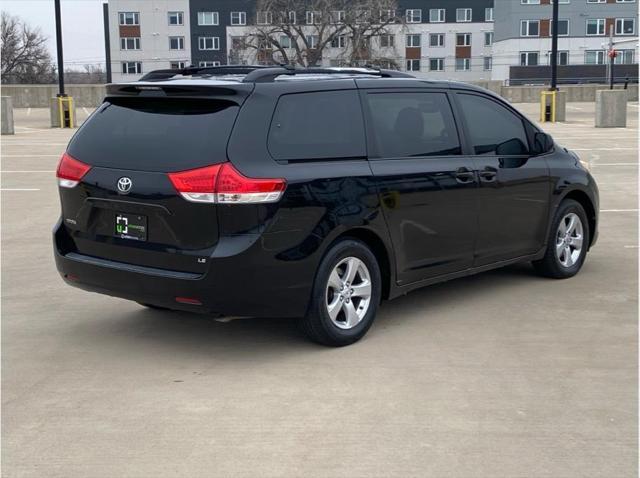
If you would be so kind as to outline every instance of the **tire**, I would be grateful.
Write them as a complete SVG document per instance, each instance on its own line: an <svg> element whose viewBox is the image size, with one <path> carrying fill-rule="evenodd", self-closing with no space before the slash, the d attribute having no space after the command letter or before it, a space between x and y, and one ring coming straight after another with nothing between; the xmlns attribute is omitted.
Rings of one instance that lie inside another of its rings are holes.
<svg viewBox="0 0 640 478"><path fill-rule="evenodd" d="M564 200L558 208L550 229L545 256L540 260L532 262L535 269L542 276L559 279L563 279L575 276L583 266L586 256L590 238L589 223L584 209L581 204L573 200ZM566 232L568 228L573 228L568 237ZM579 220L579 224L570 222ZM581 238L581 242L577 241Z"/></svg>
<svg viewBox="0 0 640 478"><path fill-rule="evenodd" d="M376 258L368 247L360 241L352 239L345 239L332 246L325 255L318 267L307 314L301 321L301 329L313 341L323 345L337 347L349 345L361 339L370 328L375 318L381 297L381 278L379 266ZM352 281L346 280L352 276ZM344 286L349 281L349 287Z"/></svg>

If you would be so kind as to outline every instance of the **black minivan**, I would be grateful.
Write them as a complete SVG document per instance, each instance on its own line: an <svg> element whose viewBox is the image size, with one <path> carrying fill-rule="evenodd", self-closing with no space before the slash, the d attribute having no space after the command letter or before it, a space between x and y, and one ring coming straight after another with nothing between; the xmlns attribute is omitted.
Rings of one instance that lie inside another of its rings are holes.
<svg viewBox="0 0 640 478"><path fill-rule="evenodd" d="M325 345L342 346L359 340L372 324L381 300L395 298L419 287L523 261L531 261L538 272L552 278L566 278L577 274L597 236L598 190L594 180L575 154L559 145L498 96L468 84L418 79L401 72L371 69L291 69L283 67L216 67L153 71L138 82L108 85L105 101L75 133L57 169L62 215L54 231L55 258L60 275L72 286L136 301L148 307L237 316L297 317L310 338Z"/></svg>

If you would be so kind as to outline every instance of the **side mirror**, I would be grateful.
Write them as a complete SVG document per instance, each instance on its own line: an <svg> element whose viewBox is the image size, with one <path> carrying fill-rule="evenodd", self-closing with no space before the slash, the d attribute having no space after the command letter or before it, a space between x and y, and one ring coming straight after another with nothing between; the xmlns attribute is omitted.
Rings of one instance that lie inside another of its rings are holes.
<svg viewBox="0 0 640 478"><path fill-rule="evenodd" d="M555 144L553 138L549 134L542 132L536 132L534 138L534 153L537 155L545 154L553 150Z"/></svg>

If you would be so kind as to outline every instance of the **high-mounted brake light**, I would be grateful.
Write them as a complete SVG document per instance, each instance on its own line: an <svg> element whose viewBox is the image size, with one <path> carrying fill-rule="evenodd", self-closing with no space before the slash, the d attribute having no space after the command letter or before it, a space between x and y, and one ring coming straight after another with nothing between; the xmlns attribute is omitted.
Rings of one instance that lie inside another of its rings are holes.
<svg viewBox="0 0 640 478"><path fill-rule="evenodd" d="M60 161L57 168L56 175L58 179L58 183L60 187L69 188L75 187L88 172L92 167L74 158L65 152Z"/></svg>
<svg viewBox="0 0 640 478"><path fill-rule="evenodd" d="M281 198L286 186L286 181L282 179L259 179L247 178L234 168L232 164L227 162L222 164L167 174L178 192L186 199L193 202L215 203L222 204L236 204L269 203L276 202Z"/></svg>

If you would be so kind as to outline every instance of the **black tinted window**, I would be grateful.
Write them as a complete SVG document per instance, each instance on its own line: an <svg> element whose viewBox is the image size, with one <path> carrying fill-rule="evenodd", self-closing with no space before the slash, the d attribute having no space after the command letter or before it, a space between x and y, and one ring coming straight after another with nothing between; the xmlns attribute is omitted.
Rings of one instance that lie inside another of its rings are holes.
<svg viewBox="0 0 640 478"><path fill-rule="evenodd" d="M387 158L402 157L455 155L461 154L460 143L451 108L446 95L442 93L431 93L410 92L406 93L372 93L367 95L369 108L371 114L375 136L380 155Z"/></svg>
<svg viewBox="0 0 640 478"><path fill-rule="evenodd" d="M275 159L285 160L324 159L362 157L366 156L365 140L361 109L356 91L330 91L285 95L280 98L271 124L268 144L270 152Z"/></svg>
<svg viewBox="0 0 640 478"><path fill-rule="evenodd" d="M182 99L114 98L106 101L82 127L69 146L69 153L78 159L94 166L151 171L171 171L191 169L225 160L227 143L238 109L236 104L230 101L201 99L195 100Z"/></svg>
<svg viewBox="0 0 640 478"><path fill-rule="evenodd" d="M460 94L458 96L463 115L464 115L469 133L469 139L476 155L523 155L528 153L528 142L523 123L521 118L500 104L487 98L474 95Z"/></svg>

